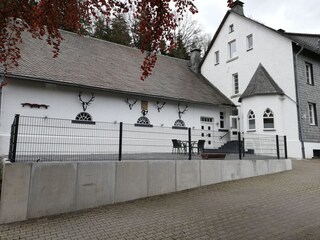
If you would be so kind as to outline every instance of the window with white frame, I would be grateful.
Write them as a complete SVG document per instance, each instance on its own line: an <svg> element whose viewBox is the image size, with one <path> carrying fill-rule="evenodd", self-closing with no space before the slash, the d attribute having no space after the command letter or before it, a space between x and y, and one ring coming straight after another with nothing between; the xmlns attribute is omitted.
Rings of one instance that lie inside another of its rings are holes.
<svg viewBox="0 0 320 240"><path fill-rule="evenodd" d="M274 129L274 115L271 109L267 108L264 113L263 118L263 123L264 129Z"/></svg>
<svg viewBox="0 0 320 240"><path fill-rule="evenodd" d="M223 129L225 128L225 112L220 112L220 128Z"/></svg>
<svg viewBox="0 0 320 240"><path fill-rule="evenodd" d="M250 130L254 130L256 129L255 118L255 114L251 109L248 113L248 129Z"/></svg>
<svg viewBox="0 0 320 240"><path fill-rule="evenodd" d="M253 35L251 34L247 36L247 50L249 50L253 49Z"/></svg>
<svg viewBox="0 0 320 240"><path fill-rule="evenodd" d="M232 75L233 87L233 94L239 94L239 84L238 73L236 73Z"/></svg>
<svg viewBox="0 0 320 240"><path fill-rule="evenodd" d="M307 63L306 61L305 66L306 75L307 83L311 85L314 85L313 74L313 68L311 63Z"/></svg>
<svg viewBox="0 0 320 240"><path fill-rule="evenodd" d="M317 125L317 120L316 105L315 103L308 103L309 115L309 124L314 126Z"/></svg>
<svg viewBox="0 0 320 240"><path fill-rule="evenodd" d="M229 49L229 58L231 59L236 57L236 40L234 40L228 43Z"/></svg>
<svg viewBox="0 0 320 240"><path fill-rule="evenodd" d="M229 26L229 33L232 33L234 30L234 25L232 24L230 25Z"/></svg>
<svg viewBox="0 0 320 240"><path fill-rule="evenodd" d="M216 51L215 54L215 65L219 64L220 60L219 51Z"/></svg>

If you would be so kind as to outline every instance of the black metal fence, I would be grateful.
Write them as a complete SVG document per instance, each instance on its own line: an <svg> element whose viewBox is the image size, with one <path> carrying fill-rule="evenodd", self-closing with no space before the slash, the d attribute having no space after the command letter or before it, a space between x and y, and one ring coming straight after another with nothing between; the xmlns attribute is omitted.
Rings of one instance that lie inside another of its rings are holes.
<svg viewBox="0 0 320 240"><path fill-rule="evenodd" d="M265 136L253 134L239 134L239 139L234 140L228 133L216 131L200 129L175 127L157 127L149 125L143 126L135 124L96 122L49 118L29 117L16 115L11 128L11 134L9 152L9 159L13 162L25 162L36 161L40 162L55 161L97 161L112 160L116 161L127 160L158 160L165 159L169 160L180 159L182 160L199 159L203 156L199 152L209 154L213 158L225 153L224 158L228 159L261 158L286 158L286 145L285 137L273 136L267 135ZM179 145L173 144L175 140Z"/></svg>

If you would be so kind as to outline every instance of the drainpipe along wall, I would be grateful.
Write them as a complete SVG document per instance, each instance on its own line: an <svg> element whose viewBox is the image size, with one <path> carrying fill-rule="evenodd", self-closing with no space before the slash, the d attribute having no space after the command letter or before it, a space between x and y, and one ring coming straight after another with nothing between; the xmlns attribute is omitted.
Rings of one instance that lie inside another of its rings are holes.
<svg viewBox="0 0 320 240"><path fill-rule="evenodd" d="M297 68L298 56L300 55L304 48L302 45L301 48L297 54L295 54L294 61L294 73L295 81L296 93L296 97L297 101L296 101L298 120L299 138L301 143L302 157L304 160L305 158L305 149L304 142L303 131L301 121L301 111L300 94L298 80Z"/></svg>

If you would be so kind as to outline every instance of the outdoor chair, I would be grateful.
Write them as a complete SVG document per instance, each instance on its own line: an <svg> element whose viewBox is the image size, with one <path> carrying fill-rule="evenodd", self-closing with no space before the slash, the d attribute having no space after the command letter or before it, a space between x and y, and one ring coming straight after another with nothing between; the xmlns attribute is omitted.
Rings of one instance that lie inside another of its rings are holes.
<svg viewBox="0 0 320 240"><path fill-rule="evenodd" d="M204 150L204 148L205 140L198 140L198 143L196 145L192 146L192 152L193 150L193 149L197 149L197 154L199 154L203 152Z"/></svg>
<svg viewBox="0 0 320 240"><path fill-rule="evenodd" d="M172 155L174 152L180 154L182 150L185 154L186 152L186 147L181 141L176 139L172 139L173 146L172 151Z"/></svg>

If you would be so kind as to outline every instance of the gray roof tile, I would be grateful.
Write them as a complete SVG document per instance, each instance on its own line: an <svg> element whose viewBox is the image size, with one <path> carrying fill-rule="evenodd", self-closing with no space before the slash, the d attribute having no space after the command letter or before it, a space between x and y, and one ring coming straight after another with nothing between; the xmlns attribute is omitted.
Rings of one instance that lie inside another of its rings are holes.
<svg viewBox="0 0 320 240"><path fill-rule="evenodd" d="M140 80L141 73L140 66L143 61L144 57L140 50L96 39L62 31L62 34L64 39L61 44L61 51L58 58L52 58L52 54L51 47L44 41L36 40L25 34L21 48L22 57L18 67L9 72L9 76L24 78L28 78L40 81L48 81L100 89L115 92L129 93L134 95L138 95L189 102L193 102L205 104L216 105L224 104L233 106L232 102L226 97L207 80L200 75L196 74L190 70L188 61L162 56L158 56L158 60L152 75L144 81Z"/></svg>
<svg viewBox="0 0 320 240"><path fill-rule="evenodd" d="M257 69L249 83L246 89L241 96L240 95L239 102L240 102L245 98L258 95L284 95L284 94L283 90L279 87L261 63L260 63Z"/></svg>

